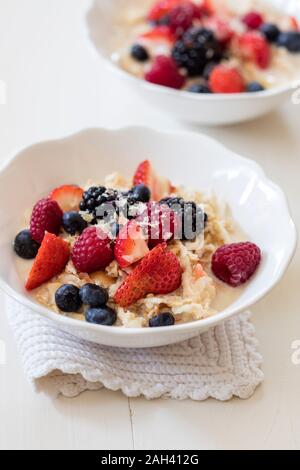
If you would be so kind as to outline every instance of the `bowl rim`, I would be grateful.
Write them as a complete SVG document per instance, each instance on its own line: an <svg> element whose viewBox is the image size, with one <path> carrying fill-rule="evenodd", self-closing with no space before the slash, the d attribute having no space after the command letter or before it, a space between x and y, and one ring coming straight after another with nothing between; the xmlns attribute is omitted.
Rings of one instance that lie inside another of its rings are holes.
<svg viewBox="0 0 300 470"><path fill-rule="evenodd" d="M188 131L163 131L149 127L141 126L125 126L127 127L109 128L87 128L80 131L67 135L66 137L41 141L20 150L5 162L0 168L0 176L4 176L11 166L16 165L23 154L40 145L45 145L72 140L96 131L105 134L119 134L149 132L159 137L162 133L166 136L179 138L200 137L223 152L230 153L232 158L244 166L255 171L261 180L275 191L280 198L285 208L290 232L290 243L286 250L286 258L280 267L277 271L272 283L261 289L260 292L249 297L242 306L235 308L229 305L226 309L210 317L182 324L161 328L134 328L110 327L92 324L80 321L81 328L91 332L97 330L107 334L108 328L111 335L115 337L121 336L142 335L151 335L153 331L160 332L160 334L175 332L189 332L196 331L200 325L204 330L223 321L232 316L246 310L260 300L275 287L282 278L294 255L297 244L297 230L290 213L288 202L285 194L279 186L268 178L260 165L253 161L236 153L214 139L206 135ZM79 320L74 319L57 313L31 300L26 296L16 291L0 276L0 289L20 304L25 306L59 325L64 325L71 327L78 328Z"/></svg>
<svg viewBox="0 0 300 470"><path fill-rule="evenodd" d="M153 84L131 74L116 64L112 59L108 57L98 49L93 39L92 33L89 26L88 18L93 10L96 0L93 0L91 4L86 10L82 24L82 35L89 49L99 58L104 62L107 68L118 75L119 77L131 82L132 86L137 86L151 92L157 91L159 94L163 94L176 99L185 99L189 101L212 102L224 100L225 101L243 101L255 98L262 100L268 100L268 99L289 93L296 89L300 86L300 74L298 79L291 80L287 84L253 93L249 92L239 93L234 93L202 94L192 93L186 90L179 90L156 84Z"/></svg>

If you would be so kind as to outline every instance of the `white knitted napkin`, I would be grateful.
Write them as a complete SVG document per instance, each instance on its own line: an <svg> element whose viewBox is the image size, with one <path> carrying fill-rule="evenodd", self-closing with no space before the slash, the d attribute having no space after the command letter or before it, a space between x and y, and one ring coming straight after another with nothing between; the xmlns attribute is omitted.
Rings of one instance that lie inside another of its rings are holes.
<svg viewBox="0 0 300 470"><path fill-rule="evenodd" d="M7 299L7 310L9 320L14 332L27 377L33 382L38 390L56 396L61 394L67 397L74 397L86 390L97 390L103 387L113 390L121 390L126 396L133 397L142 395L149 399L165 396L178 399L190 398L194 400L204 400L210 397L220 400L227 400L235 396L245 399L251 396L264 377L261 369L262 359L258 351L254 328L250 322L250 313L245 313L229 320L190 340L177 344L158 348L140 349L113 348L86 342L59 330L54 323L46 320L11 299Z"/></svg>

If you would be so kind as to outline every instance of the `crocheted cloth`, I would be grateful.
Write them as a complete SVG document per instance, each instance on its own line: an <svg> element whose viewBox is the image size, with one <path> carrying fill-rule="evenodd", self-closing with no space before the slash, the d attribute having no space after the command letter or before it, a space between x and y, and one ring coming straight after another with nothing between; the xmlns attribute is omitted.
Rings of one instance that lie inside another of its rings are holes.
<svg viewBox="0 0 300 470"><path fill-rule="evenodd" d="M178 399L206 400L209 396L219 400L227 400L235 396L245 399L251 396L263 379L263 373L261 369L262 359L258 352L254 328L250 322L250 313L244 313L229 320L190 340L177 344L158 348L140 349L121 349L103 346L81 340L57 329L56 325L8 298L7 309L9 320L14 332L27 377L34 382L36 388L55 396L62 394L67 397L74 397L86 390L97 390L103 387L113 390L121 390L126 396L133 397L143 395L149 399L165 396Z"/></svg>

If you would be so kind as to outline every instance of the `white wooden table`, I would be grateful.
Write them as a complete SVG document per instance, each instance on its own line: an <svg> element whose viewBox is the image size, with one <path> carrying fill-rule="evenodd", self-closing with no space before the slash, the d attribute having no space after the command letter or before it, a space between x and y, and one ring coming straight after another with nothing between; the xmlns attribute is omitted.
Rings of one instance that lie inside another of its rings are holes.
<svg viewBox="0 0 300 470"><path fill-rule="evenodd" d="M181 402L166 400L147 401L142 398L129 400L120 393L105 391L84 394L74 400L62 399L51 401L45 396L36 394L25 379L5 315L3 294L1 294L0 338L6 345L6 365L0 365L0 448L46 449L51 448L82 449L275 449L300 449L300 366L292 363L292 342L300 338L300 250L282 283L253 309L255 326L264 358L265 383L250 400L221 403L211 400L201 403L189 401ZM188 128L169 117L149 108L128 92L99 62L82 37L82 23L90 0L0 0L0 78L7 83L7 105L0 105L0 164L20 148L39 140L58 137L88 126L114 127L131 124L143 124L166 129ZM287 104L282 110L252 123L218 129L192 129L206 132L238 152L254 159L262 165L270 177L286 190L296 223L300 226L299 192L300 182L300 105ZM280 214L278 214L278 230L280 230Z"/></svg>

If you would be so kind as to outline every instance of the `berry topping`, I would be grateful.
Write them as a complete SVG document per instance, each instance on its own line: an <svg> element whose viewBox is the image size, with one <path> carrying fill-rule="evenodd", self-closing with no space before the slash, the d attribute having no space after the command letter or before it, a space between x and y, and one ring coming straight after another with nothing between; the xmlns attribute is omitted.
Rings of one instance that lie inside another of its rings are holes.
<svg viewBox="0 0 300 470"><path fill-rule="evenodd" d="M80 290L80 296L81 300L83 303L88 305L93 308L102 307L106 305L109 299L109 297L107 289L105 289L99 286L94 284L88 283L83 286Z"/></svg>
<svg viewBox="0 0 300 470"><path fill-rule="evenodd" d="M144 33L139 36L139 39L149 41L158 41L162 42L163 41L168 43L172 43L175 41L175 37L169 26L165 25L160 25Z"/></svg>
<svg viewBox="0 0 300 470"><path fill-rule="evenodd" d="M148 187L143 184L138 184L140 185L135 186L130 190L129 195L130 198L136 200L137 202L141 202L146 203L150 201L151 196L151 192Z"/></svg>
<svg viewBox="0 0 300 470"><path fill-rule="evenodd" d="M261 251L255 244L248 242L244 243L234 243L220 247L214 254L212 260L212 270L216 277L233 287L237 287L243 284L250 279L257 269L261 260Z"/></svg>
<svg viewBox="0 0 300 470"><path fill-rule="evenodd" d="M40 246L36 241L32 239L30 235L30 231L28 229L20 232L16 237L14 241L14 249L18 256L24 259L34 259L37 255Z"/></svg>
<svg viewBox="0 0 300 470"><path fill-rule="evenodd" d="M159 20L169 13L172 9L182 3L182 0L158 0L152 7L149 12L147 18L150 22L155 22Z"/></svg>
<svg viewBox="0 0 300 470"><path fill-rule="evenodd" d="M146 210L136 219L142 228L145 236L148 240L149 247L152 248L165 241L171 240L174 236L181 228L179 221L176 217L174 212L166 205L162 205L153 202L148 204Z"/></svg>
<svg viewBox="0 0 300 470"><path fill-rule="evenodd" d="M87 310L85 317L87 322L90 323L106 326L110 326L114 325L117 319L117 315L116 311L111 308L107 306L100 308L91 308Z"/></svg>
<svg viewBox="0 0 300 470"><path fill-rule="evenodd" d="M121 268L126 268L134 263L138 261L148 254L149 250L147 242L145 236L141 227L137 222L133 220L128 223L119 233L118 237L115 244L114 252L115 258Z"/></svg>
<svg viewBox="0 0 300 470"><path fill-rule="evenodd" d="M209 30L213 31L214 34L216 39L223 45L227 45L228 42L233 38L234 34L234 33L230 26L228 22L215 15L210 17L206 18L203 23L205 28L209 29Z"/></svg>
<svg viewBox="0 0 300 470"><path fill-rule="evenodd" d="M122 307L126 308L144 297L148 294L164 295L172 292L179 288L181 284L182 270L178 258L171 252L167 248L166 243L162 243L156 247L146 256L142 260L126 279L116 292L115 298L115 302Z"/></svg>
<svg viewBox="0 0 300 470"><path fill-rule="evenodd" d="M50 199L56 201L60 207L64 212L69 211L79 211L79 204L82 198L83 193L83 189L75 185L65 185L58 188L54 189L50 195Z"/></svg>
<svg viewBox="0 0 300 470"><path fill-rule="evenodd" d="M188 90L189 92L201 94L210 94L211 92L210 88L206 85L202 84L193 84Z"/></svg>
<svg viewBox="0 0 300 470"><path fill-rule="evenodd" d="M209 85L213 93L240 93L245 91L245 82L241 74L237 68L224 65L219 65L214 68L211 74L209 81Z"/></svg>
<svg viewBox="0 0 300 470"><path fill-rule="evenodd" d="M134 175L133 182L134 186L142 184L146 185L150 190L153 200L159 200L171 191L171 186L169 181L161 176L158 176L152 167L151 163L147 160L141 163L138 167Z"/></svg>
<svg viewBox="0 0 300 470"><path fill-rule="evenodd" d="M258 92L263 91L266 89L258 82L254 81L252 82L251 82L247 85L246 90L248 92Z"/></svg>
<svg viewBox="0 0 300 470"><path fill-rule="evenodd" d="M65 284L58 289L55 294L55 301L57 306L61 311L69 313L74 312L78 312L82 306L82 302L80 298L79 291L78 287L70 284Z"/></svg>
<svg viewBox="0 0 300 470"><path fill-rule="evenodd" d="M99 270L105 269L113 260L113 252L111 246L111 241L105 232L98 227L89 227L84 230L82 234L75 243L72 250L72 260L77 271L84 273L92 273Z"/></svg>
<svg viewBox="0 0 300 470"><path fill-rule="evenodd" d="M159 55L155 59L150 70L145 74L145 79L149 82L155 84L172 88L177 89L182 88L185 82L185 78L178 70L174 60L170 57Z"/></svg>
<svg viewBox="0 0 300 470"><path fill-rule="evenodd" d="M81 234L86 227L87 229L87 223L78 212L77 212L71 211L73 212L68 212L64 213L62 223L64 230L71 235L75 235L76 233Z"/></svg>
<svg viewBox="0 0 300 470"><path fill-rule="evenodd" d="M62 272L66 265L69 259L70 252L68 243L51 233L46 233L34 262L26 284L26 290L33 290Z"/></svg>
<svg viewBox="0 0 300 470"><path fill-rule="evenodd" d="M256 30L260 28L264 21L264 19L262 15L258 12L254 11L251 11L244 16L242 20L245 25L250 29Z"/></svg>
<svg viewBox="0 0 300 470"><path fill-rule="evenodd" d="M205 227L207 220L207 216L204 212L201 207L194 202L187 202L183 199L178 197L169 197L159 201L162 207L168 206L177 216L175 228L175 236L177 239L188 240L194 240L196 236L200 235L203 231Z"/></svg>
<svg viewBox="0 0 300 470"><path fill-rule="evenodd" d="M205 67L211 61L219 62L222 57L222 49L219 43L216 39L212 31L199 27L193 27L186 32L181 39L178 40L175 44L172 51L172 56L178 67L186 69L189 76L199 76L202 74Z"/></svg>
<svg viewBox="0 0 300 470"><path fill-rule="evenodd" d="M260 27L260 31L265 37L268 41L272 43L277 41L278 37L280 33L280 30L277 25L270 23L265 23Z"/></svg>
<svg viewBox="0 0 300 470"><path fill-rule="evenodd" d="M259 32L254 31L252 32L248 32L239 37L237 41L238 52L244 59L249 60L255 62L258 67L262 69L266 69L269 65L271 60L271 49L265 37Z"/></svg>
<svg viewBox="0 0 300 470"><path fill-rule="evenodd" d="M288 32L280 33L277 40L277 44L282 47L285 47L288 51L292 53L296 53L300 52L300 32L292 31L293 32Z"/></svg>
<svg viewBox="0 0 300 470"><path fill-rule="evenodd" d="M200 8L193 3L189 1L185 1L180 5L174 8L169 12L168 17L168 24L172 32L178 37L179 37L193 25L193 20L201 17L201 12Z"/></svg>
<svg viewBox="0 0 300 470"><path fill-rule="evenodd" d="M161 313L153 317L149 320L149 327L162 327L171 326L175 324L175 320L174 316L171 313L167 312L163 312L165 313Z"/></svg>
<svg viewBox="0 0 300 470"><path fill-rule="evenodd" d="M139 44L136 44L132 46L131 51L131 56L136 60L140 62L145 62L149 60L149 54L146 48Z"/></svg>
<svg viewBox="0 0 300 470"><path fill-rule="evenodd" d="M39 243L41 243L44 237L46 231L53 234L57 235L60 230L62 222L63 213L56 201L48 199L42 199L34 206L30 222L30 234L33 240Z"/></svg>

